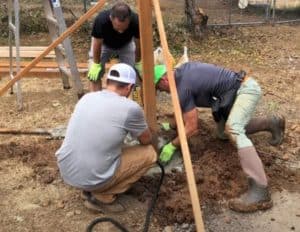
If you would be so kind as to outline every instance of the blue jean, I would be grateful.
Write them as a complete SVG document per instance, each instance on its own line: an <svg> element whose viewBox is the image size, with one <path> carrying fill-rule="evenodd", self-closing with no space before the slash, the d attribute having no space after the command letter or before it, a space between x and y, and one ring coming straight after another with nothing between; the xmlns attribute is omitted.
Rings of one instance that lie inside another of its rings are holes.
<svg viewBox="0 0 300 232"><path fill-rule="evenodd" d="M231 138L235 143L238 149L248 147L253 145L251 141L245 133L245 127L250 120L255 110L262 93L261 94L261 89L258 83L254 79L250 77L242 83L237 93L236 99L230 112L228 119L226 123L226 131L230 134Z"/></svg>

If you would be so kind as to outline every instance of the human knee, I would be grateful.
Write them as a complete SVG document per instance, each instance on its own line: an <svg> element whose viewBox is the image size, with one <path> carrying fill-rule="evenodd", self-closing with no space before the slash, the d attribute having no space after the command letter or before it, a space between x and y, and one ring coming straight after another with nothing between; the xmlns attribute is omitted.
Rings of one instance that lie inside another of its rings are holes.
<svg viewBox="0 0 300 232"><path fill-rule="evenodd" d="M253 144L250 139L249 139L245 133L245 129L240 125L230 124L226 124L226 131L229 136L230 139L235 146L239 149L246 147L253 146Z"/></svg>
<svg viewBox="0 0 300 232"><path fill-rule="evenodd" d="M251 78L245 82L241 88L242 89L238 92L241 94L247 94L256 95L258 99L261 97L262 93L261 87L260 86L256 80L252 78Z"/></svg>
<svg viewBox="0 0 300 232"><path fill-rule="evenodd" d="M144 151L145 157L150 164L155 163L157 160L157 154L155 150L152 145L143 145L144 149L145 153Z"/></svg>
<svg viewBox="0 0 300 232"><path fill-rule="evenodd" d="M226 122L225 127L225 131L228 135L233 136L237 136L235 135L239 134L239 130L238 126L232 123L228 122Z"/></svg>
<svg viewBox="0 0 300 232"><path fill-rule="evenodd" d="M232 123L228 122L226 122L225 127L225 131L227 135L229 135L230 140L234 143L238 142L237 141L237 138L243 134L243 128L242 128L237 124Z"/></svg>

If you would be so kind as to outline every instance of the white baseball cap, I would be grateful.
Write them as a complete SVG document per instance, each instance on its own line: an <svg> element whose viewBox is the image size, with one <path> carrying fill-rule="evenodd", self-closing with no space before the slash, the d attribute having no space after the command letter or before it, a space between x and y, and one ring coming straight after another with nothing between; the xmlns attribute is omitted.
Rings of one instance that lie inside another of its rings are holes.
<svg viewBox="0 0 300 232"><path fill-rule="evenodd" d="M136 73L134 69L130 66L128 64L122 63L117 63L119 64L114 64L109 70L107 77L107 79L113 80L124 83L135 84L136 80Z"/></svg>

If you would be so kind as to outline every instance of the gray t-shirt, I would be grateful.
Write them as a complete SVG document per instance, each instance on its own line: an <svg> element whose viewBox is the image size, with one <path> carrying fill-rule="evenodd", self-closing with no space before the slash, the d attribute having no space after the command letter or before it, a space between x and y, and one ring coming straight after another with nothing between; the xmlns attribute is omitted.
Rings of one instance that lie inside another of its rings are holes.
<svg viewBox="0 0 300 232"><path fill-rule="evenodd" d="M59 168L64 181L72 186L88 190L94 189L100 186L113 176L120 162L120 158L121 150L125 136L129 133L134 137L138 137L147 127L142 109L137 103L108 90L104 90L84 95L77 104L68 124L65 138L62 145L56 153Z"/></svg>
<svg viewBox="0 0 300 232"><path fill-rule="evenodd" d="M182 65L176 70L175 75L175 80L177 88L180 104L183 112L187 112L196 107L210 107L213 100L213 97L220 98L224 93L233 88L237 85L236 73L227 69L210 64L197 62L189 62Z"/></svg>

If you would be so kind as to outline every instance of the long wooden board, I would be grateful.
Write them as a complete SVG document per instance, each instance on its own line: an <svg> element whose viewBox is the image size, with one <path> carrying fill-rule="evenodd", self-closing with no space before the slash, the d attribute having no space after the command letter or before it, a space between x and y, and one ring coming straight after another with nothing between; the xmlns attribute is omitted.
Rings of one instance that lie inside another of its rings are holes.
<svg viewBox="0 0 300 232"><path fill-rule="evenodd" d="M20 49L20 57L23 58L33 58L38 56L48 47L39 47L25 46L21 46ZM9 47L5 46L0 46L0 58L9 58ZM46 56L44 57L48 58L55 58L55 53L56 52L52 51ZM12 54L13 57L16 57L16 49L17 48L13 47Z"/></svg>
<svg viewBox="0 0 300 232"><path fill-rule="evenodd" d="M41 78L60 78L60 72L58 68L58 66L56 62L41 62L37 64L36 64L34 68L31 69L28 73L23 76L27 78L29 77L36 78L36 77ZM1 78L9 75L9 62L7 61L3 61L5 62L0 62L0 80ZM81 76L87 76L88 70L88 63L77 63L78 70ZM106 70L107 70L118 61L115 60L110 61L112 62L106 63ZM29 65L31 63L29 62L21 62L19 67L23 68ZM15 64L12 65L15 67Z"/></svg>
<svg viewBox="0 0 300 232"><path fill-rule="evenodd" d="M47 78L52 78L54 77L61 78L60 71L57 67L34 67L36 68L32 68L29 72L24 75L24 77L30 77ZM9 74L9 68L2 68L0 65L0 76L8 76ZM78 70L81 76L86 76L88 71L87 68L81 69L79 68Z"/></svg>
<svg viewBox="0 0 300 232"><path fill-rule="evenodd" d="M171 59L165 32L159 3L159 0L152 0L156 17L160 38L161 43L162 45L164 58L166 62L167 70L167 75L170 87L171 97L174 109L175 116L177 127L178 134L179 136L185 169L186 170L188 186L191 199L194 216L196 227L198 232L204 232L204 227L201 209L194 174L189 149L185 132L185 128L183 123L182 112L180 106L174 77L174 73L172 65L172 59Z"/></svg>
<svg viewBox="0 0 300 232"><path fill-rule="evenodd" d="M43 61L44 62L39 62L39 63L34 66L36 67L53 68L57 68L58 66L57 62L53 62ZM82 69L87 69L88 67L88 63L77 63L77 68ZM9 66L9 61L0 61L0 68L8 68ZM31 63L26 61L25 62L21 62L20 65L21 68L28 66ZM13 67L14 66L17 64L13 63Z"/></svg>

